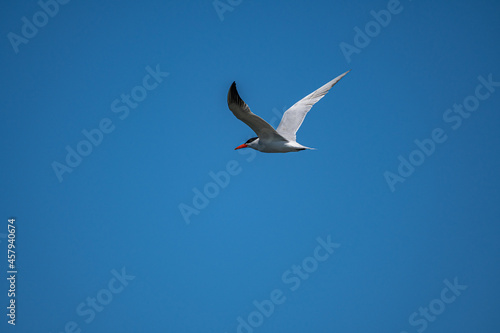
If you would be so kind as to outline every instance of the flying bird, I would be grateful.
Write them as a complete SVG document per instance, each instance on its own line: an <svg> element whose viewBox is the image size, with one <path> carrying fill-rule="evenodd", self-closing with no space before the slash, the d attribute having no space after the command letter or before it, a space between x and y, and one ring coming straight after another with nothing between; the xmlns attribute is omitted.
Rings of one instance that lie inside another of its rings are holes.
<svg viewBox="0 0 500 333"><path fill-rule="evenodd" d="M343 77L350 71L347 71L324 85L318 89L297 102L284 113L280 123L276 130L268 123L260 117L253 113L245 102L241 99L236 88L236 84L234 81L229 90L227 99L229 108L236 117L250 127L256 133L257 137L251 138L243 144L235 148L235 150L248 147L266 153L281 153L294 152L309 149L314 149L299 144L296 140L296 133L300 127L306 115L313 105L326 95L331 88Z"/></svg>

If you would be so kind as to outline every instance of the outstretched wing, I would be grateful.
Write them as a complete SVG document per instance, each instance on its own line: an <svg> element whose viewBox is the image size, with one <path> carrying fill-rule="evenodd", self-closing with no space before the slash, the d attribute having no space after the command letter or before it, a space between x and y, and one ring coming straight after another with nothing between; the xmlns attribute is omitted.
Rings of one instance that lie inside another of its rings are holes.
<svg viewBox="0 0 500 333"><path fill-rule="evenodd" d="M320 88L305 97L296 103L285 112L277 129L277 132L286 139L292 141L296 141L296 132L300 127L306 115L313 105L326 95L331 88L343 77L350 71L347 71L329 82Z"/></svg>
<svg viewBox="0 0 500 333"><path fill-rule="evenodd" d="M272 126L260 117L251 112L251 111L247 104L240 97L236 88L236 84L237 83L233 82L229 90L227 98L229 108L236 117L250 127L257 135L261 140L285 140Z"/></svg>

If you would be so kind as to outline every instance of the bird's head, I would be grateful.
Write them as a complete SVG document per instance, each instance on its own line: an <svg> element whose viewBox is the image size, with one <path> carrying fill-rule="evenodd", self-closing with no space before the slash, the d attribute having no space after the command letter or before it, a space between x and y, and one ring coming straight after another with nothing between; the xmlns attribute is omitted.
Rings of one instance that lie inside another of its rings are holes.
<svg viewBox="0 0 500 333"><path fill-rule="evenodd" d="M258 137L253 137L248 140L243 144L235 148L234 150L238 150L238 149L250 147L255 149L255 148L258 144Z"/></svg>

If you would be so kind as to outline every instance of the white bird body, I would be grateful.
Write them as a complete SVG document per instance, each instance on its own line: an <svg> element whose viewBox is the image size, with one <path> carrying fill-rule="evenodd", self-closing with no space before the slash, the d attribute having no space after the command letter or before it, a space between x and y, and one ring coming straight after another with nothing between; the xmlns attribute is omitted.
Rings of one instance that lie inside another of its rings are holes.
<svg viewBox="0 0 500 333"><path fill-rule="evenodd" d="M300 144L295 141L279 140L261 140L260 138L256 138L254 141L245 143L246 146L262 152L269 153L279 153L294 152L307 149L315 149L313 148L306 147Z"/></svg>
<svg viewBox="0 0 500 333"><path fill-rule="evenodd" d="M285 112L279 125L276 130L267 122L252 112L246 103L242 100L237 91L235 81L231 86L228 93L228 106L235 116L246 124L256 133L258 137L252 138L245 143L234 149L239 149L248 147L266 153L279 153L294 152L307 149L313 149L297 143L296 138L296 132L300 127L307 113L312 107L316 103L343 77L350 71L347 71L329 82L296 103Z"/></svg>

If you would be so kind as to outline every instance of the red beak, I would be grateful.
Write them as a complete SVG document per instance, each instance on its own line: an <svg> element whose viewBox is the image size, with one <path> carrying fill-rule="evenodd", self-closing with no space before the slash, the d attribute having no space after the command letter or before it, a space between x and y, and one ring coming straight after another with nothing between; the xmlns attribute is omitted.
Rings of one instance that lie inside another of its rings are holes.
<svg viewBox="0 0 500 333"><path fill-rule="evenodd" d="M239 146L234 149L234 150L238 150L239 149L248 147L247 144L243 144Z"/></svg>

